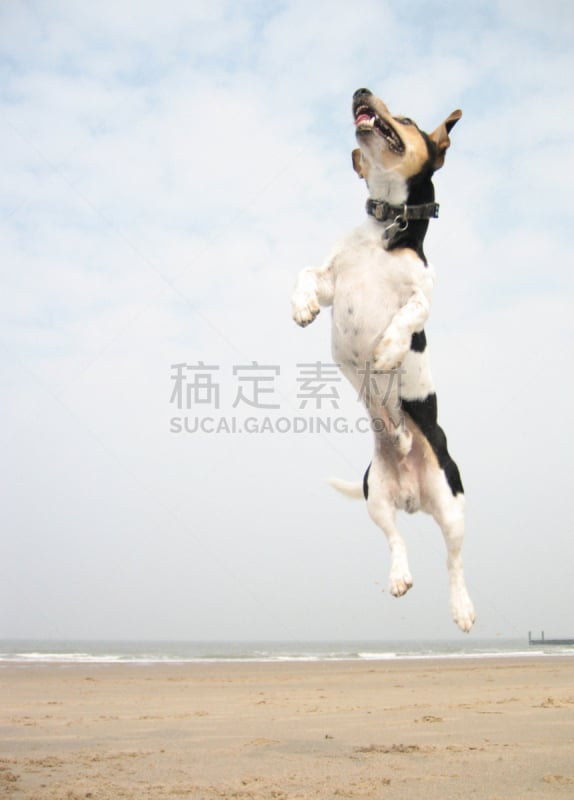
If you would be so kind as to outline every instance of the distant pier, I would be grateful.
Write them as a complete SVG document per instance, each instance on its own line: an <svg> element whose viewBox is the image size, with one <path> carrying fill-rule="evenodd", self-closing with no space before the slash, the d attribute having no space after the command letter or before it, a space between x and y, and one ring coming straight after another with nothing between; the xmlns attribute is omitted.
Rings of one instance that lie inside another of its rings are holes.
<svg viewBox="0 0 574 800"><path fill-rule="evenodd" d="M542 645L555 646L561 646L574 645L574 638L546 639L545 636L544 631L541 632L541 639L533 639L530 630L528 636L530 646Z"/></svg>

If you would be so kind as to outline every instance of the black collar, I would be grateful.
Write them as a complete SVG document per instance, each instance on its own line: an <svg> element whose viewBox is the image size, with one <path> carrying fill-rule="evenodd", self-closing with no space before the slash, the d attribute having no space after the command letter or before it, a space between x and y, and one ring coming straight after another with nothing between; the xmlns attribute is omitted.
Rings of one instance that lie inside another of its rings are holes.
<svg viewBox="0 0 574 800"><path fill-rule="evenodd" d="M410 220L425 220L438 217L439 204L435 202L415 205L392 205L384 201L368 198L366 204L366 212L377 220L384 224L383 240L388 244L400 233L406 230Z"/></svg>
<svg viewBox="0 0 574 800"><path fill-rule="evenodd" d="M391 205L385 201L375 200L369 197L366 202L366 212L380 221L386 221L394 218L398 216L404 221L437 218L439 210L439 204L434 202L430 203L415 205Z"/></svg>

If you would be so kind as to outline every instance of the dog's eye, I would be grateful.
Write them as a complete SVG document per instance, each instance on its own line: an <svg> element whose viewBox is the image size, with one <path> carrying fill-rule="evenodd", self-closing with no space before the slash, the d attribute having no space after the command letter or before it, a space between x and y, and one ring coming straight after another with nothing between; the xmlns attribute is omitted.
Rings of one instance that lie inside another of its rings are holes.
<svg viewBox="0 0 574 800"><path fill-rule="evenodd" d="M412 125L415 123L410 118L404 117L397 117L396 120L400 123L406 125Z"/></svg>

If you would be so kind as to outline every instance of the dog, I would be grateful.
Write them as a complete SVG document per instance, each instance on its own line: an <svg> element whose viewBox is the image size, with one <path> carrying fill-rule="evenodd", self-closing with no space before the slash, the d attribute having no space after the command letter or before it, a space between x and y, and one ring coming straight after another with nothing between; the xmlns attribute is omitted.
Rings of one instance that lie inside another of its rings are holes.
<svg viewBox="0 0 574 800"><path fill-rule="evenodd" d="M387 536L391 558L389 590L394 597L403 596L413 585L405 543L396 526L396 510L424 511L436 519L446 542L451 614L461 631L470 632L476 616L465 582L461 552L464 534L464 491L458 467L448 452L446 436L437 421L437 399L432 379L424 326L430 310L434 273L424 254L423 243L430 219L438 215L432 179L435 171L443 166L450 141L449 132L463 114L459 109L451 113L430 135L424 132L409 117L393 116L383 101L363 87L354 93L352 106L357 148L352 153L353 168L368 186L367 218L341 241L322 266L306 268L299 273L292 299L293 319L304 328L316 318L322 306L332 306L332 357L358 392L369 413L375 436L374 455L361 484L333 481L334 486L350 496L364 496L370 516Z"/></svg>

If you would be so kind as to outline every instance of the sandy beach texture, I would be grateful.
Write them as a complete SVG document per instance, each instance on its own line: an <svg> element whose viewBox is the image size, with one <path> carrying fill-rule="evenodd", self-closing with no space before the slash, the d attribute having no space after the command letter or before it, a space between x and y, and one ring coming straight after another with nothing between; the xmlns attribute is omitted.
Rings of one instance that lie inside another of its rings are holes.
<svg viewBox="0 0 574 800"><path fill-rule="evenodd" d="M574 797L574 659L556 657L490 660L228 664L66 666L62 665L6 666L0 669L0 798L11 800L100 800L181 798L187 800L321 798L422 798L426 800L473 797L488 800Z"/></svg>

